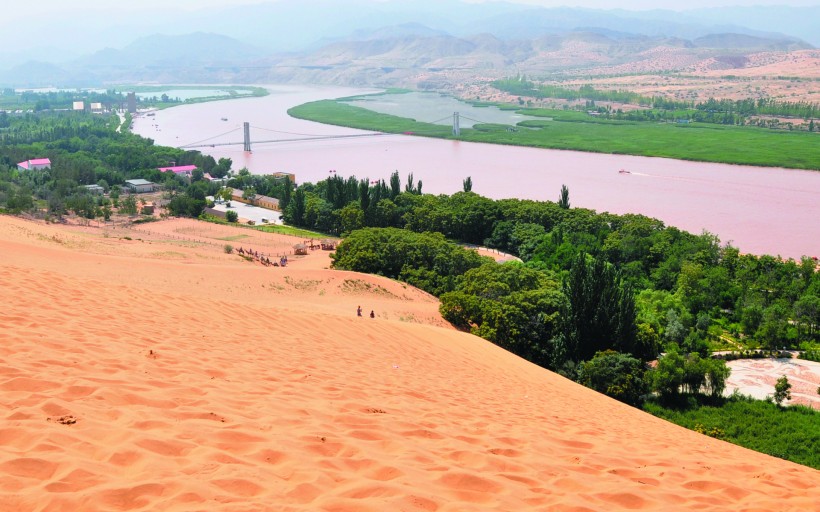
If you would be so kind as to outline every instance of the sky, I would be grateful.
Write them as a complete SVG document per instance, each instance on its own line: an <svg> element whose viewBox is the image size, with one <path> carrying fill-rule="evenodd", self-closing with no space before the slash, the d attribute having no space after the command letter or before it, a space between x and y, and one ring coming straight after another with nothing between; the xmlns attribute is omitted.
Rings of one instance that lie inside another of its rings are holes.
<svg viewBox="0 0 820 512"><path fill-rule="evenodd" d="M32 2L13 1L3 5L2 18L7 22L51 13L71 11L77 13L92 10L114 12L123 11L161 13L164 9L187 10L196 10L217 7L233 7L238 5L280 2L293 2L299 0L143 0L128 2L105 0L74 0L70 3L63 0L36 0ZM565 6L610 9L642 10L659 9L678 10L707 7L769 5L812 6L820 5L820 0L685 0L624 0L503 0L513 3L550 7ZM465 0L474 3L502 0Z"/></svg>

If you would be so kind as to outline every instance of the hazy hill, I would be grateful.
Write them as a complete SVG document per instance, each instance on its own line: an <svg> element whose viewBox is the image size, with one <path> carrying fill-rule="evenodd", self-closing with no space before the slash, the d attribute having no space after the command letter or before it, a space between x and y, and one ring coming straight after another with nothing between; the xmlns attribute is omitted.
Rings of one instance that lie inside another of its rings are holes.
<svg viewBox="0 0 820 512"><path fill-rule="evenodd" d="M362 85L412 85L419 75L451 68L463 70L494 70L501 75L518 72L543 73L566 69L583 70L592 66L622 66L674 48L675 58L660 67L649 65L643 68L673 70L678 63L691 63L722 55L738 56L757 51L787 51L811 47L806 42L789 35L726 23L733 10L723 9L709 22L706 10L685 14L662 11L639 12L569 8L550 9L503 3L469 4L456 0L425 0L409 3L350 0L307 0L303 2L286 1L191 13L182 21L171 9L159 20L145 22L144 31L157 27L155 35L137 37L127 44L107 47L44 70L42 62L0 73L0 85L16 87L54 85L75 86L127 81L218 82L311 82ZM783 8L784 16L812 14L816 11ZM757 23L755 8L746 8L744 18ZM84 32L75 36L79 40L96 30L84 21ZM43 45L54 35L48 30L41 31ZM200 31L179 32L194 26ZM118 18L116 23L126 23L128 19ZM130 30L123 28L118 38Z"/></svg>
<svg viewBox="0 0 820 512"><path fill-rule="evenodd" d="M801 39L815 46L820 46L820 4L812 6L798 7L769 5L765 6L730 7L719 7L693 10L680 13L682 17L703 23L742 26L753 30L765 32L777 32Z"/></svg>
<svg viewBox="0 0 820 512"><path fill-rule="evenodd" d="M742 34L728 33L722 33L718 34L711 34L697 38L692 41L695 46L709 48L736 49L740 49L764 51L788 51L811 48L811 46L801 41L796 41L788 39L773 39Z"/></svg>
<svg viewBox="0 0 820 512"><path fill-rule="evenodd" d="M99 82L98 77L91 72L76 70L71 71L63 67L50 63L38 61L29 61L13 67L5 72L0 72L0 83L21 88L30 88L56 86L85 87L96 86Z"/></svg>
<svg viewBox="0 0 820 512"><path fill-rule="evenodd" d="M126 67L136 67L154 65L182 65L187 66L220 63L243 62L266 55L268 53L253 46L223 35L197 32L178 36L156 34L138 39L121 50L108 48L76 61L77 65L90 68L107 66Z"/></svg>
<svg viewBox="0 0 820 512"><path fill-rule="evenodd" d="M28 60L38 60L66 64L80 55L89 55L104 48L125 49L129 43L153 33L179 36L197 31L223 35L273 53L311 51L333 41L347 40L352 34L377 32L384 27L396 27L422 24L432 30L463 38L485 33L504 39L533 39L548 33L564 33L581 30L661 37L692 39L716 33L733 33L764 37L803 39L811 44L820 45L820 35L816 20L820 19L820 7L733 7L676 12L659 10L635 11L568 8L537 8L527 5L498 2L468 3L458 0L416 0L412 2L359 0L281 0L276 2L223 8L203 8L190 11L169 5L159 16L134 16L133 12L117 14L122 7L116 3L105 10L84 10L81 17L72 12L72 24L66 24L59 12L37 21L37 37L20 37L18 25L0 18L0 69L7 69Z"/></svg>

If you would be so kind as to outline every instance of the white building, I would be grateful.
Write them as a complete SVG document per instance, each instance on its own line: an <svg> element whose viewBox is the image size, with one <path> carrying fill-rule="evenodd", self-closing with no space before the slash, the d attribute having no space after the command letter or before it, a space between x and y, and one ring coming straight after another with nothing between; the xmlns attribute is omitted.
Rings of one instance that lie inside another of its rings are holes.
<svg viewBox="0 0 820 512"><path fill-rule="evenodd" d="M135 193L139 193L154 192L155 184L149 181L142 179L133 179L131 180L126 180L125 184L131 192Z"/></svg>

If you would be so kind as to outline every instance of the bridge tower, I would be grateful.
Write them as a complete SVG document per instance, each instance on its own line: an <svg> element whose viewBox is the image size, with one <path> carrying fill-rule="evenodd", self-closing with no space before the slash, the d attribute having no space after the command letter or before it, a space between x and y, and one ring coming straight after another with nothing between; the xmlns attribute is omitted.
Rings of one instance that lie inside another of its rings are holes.
<svg viewBox="0 0 820 512"><path fill-rule="evenodd" d="M460 136L460 117L459 112L454 112L453 117L453 123L452 134L457 137Z"/></svg>
<svg viewBox="0 0 820 512"><path fill-rule="evenodd" d="M249 122L244 122L244 151L247 152L251 152L251 148L250 129Z"/></svg>

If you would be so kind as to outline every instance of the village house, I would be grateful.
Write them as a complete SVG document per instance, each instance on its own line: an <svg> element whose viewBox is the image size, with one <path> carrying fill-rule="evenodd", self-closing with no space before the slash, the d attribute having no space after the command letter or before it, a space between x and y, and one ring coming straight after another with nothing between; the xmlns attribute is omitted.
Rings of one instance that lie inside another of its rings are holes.
<svg viewBox="0 0 820 512"><path fill-rule="evenodd" d="M228 178L226 177L220 178L216 178L212 176L208 173L204 173L203 176L203 180L214 183L218 183L224 186L228 182Z"/></svg>
<svg viewBox="0 0 820 512"><path fill-rule="evenodd" d="M46 169L51 167L51 163L50 159L46 158L42 158L38 159L33 159L18 163L17 165L18 169L23 171L36 170Z"/></svg>
<svg viewBox="0 0 820 512"><path fill-rule="evenodd" d="M261 195L255 195L252 202L242 197L244 193L242 189L233 189L232 196L232 200L265 208L280 211L279 202L277 198Z"/></svg>
<svg viewBox="0 0 820 512"><path fill-rule="evenodd" d="M154 192L155 184L149 181L142 179L133 179L131 180L126 180L125 184L128 189L133 193L139 193Z"/></svg>
<svg viewBox="0 0 820 512"><path fill-rule="evenodd" d="M198 167L195 165L186 165L182 166L176 166L162 167L158 168L159 171L164 172L172 172L178 176L183 177L186 181L190 182L193 171Z"/></svg>
<svg viewBox="0 0 820 512"><path fill-rule="evenodd" d="M296 184L296 179L295 174L282 172L275 172L270 175L276 179L288 179L292 184Z"/></svg>

